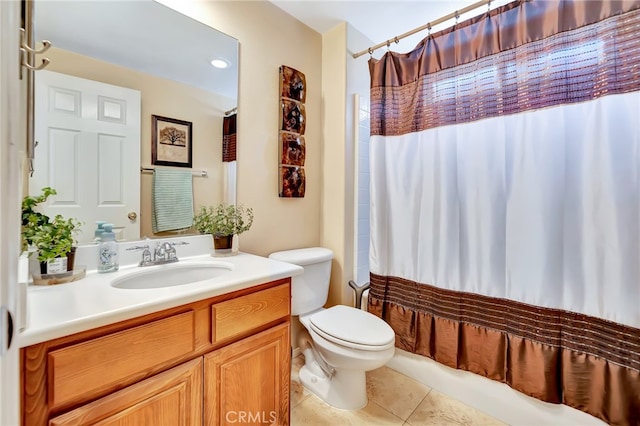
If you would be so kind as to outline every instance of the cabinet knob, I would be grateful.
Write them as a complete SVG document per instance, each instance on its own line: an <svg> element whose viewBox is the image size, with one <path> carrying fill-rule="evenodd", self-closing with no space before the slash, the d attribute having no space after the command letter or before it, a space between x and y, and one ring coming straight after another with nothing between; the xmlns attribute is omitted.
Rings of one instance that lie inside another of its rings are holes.
<svg viewBox="0 0 640 426"><path fill-rule="evenodd" d="M134 221L137 219L137 213L132 211L133 212L129 212L127 216L129 220Z"/></svg>

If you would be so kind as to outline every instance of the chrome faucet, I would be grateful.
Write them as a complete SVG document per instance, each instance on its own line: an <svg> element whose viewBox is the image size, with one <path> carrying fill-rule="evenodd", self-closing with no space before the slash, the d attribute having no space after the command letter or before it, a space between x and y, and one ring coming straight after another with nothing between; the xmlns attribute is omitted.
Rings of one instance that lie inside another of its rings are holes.
<svg viewBox="0 0 640 426"><path fill-rule="evenodd" d="M127 250L137 251L142 250L142 258L138 266L150 266L178 262L179 260L176 252L175 245L186 245L190 243L184 242L175 243L165 242L157 243L153 251L153 257L149 245L129 247Z"/></svg>
<svg viewBox="0 0 640 426"><path fill-rule="evenodd" d="M178 261L176 254L175 248L168 242L157 244L154 251L154 256L156 264L174 262Z"/></svg>

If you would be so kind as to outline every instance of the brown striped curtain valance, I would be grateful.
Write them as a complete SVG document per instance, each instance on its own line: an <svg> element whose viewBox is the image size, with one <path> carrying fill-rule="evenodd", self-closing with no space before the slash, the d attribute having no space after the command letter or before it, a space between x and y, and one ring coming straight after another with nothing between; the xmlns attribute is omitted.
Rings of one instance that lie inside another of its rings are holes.
<svg viewBox="0 0 640 426"><path fill-rule="evenodd" d="M607 95L640 90L640 50L638 46L640 1L596 1L530 0L511 3L488 13L426 38L415 50L406 54L387 52L380 60L370 59L371 87L371 135L399 135L445 125L522 112L565 103L579 102Z"/></svg>

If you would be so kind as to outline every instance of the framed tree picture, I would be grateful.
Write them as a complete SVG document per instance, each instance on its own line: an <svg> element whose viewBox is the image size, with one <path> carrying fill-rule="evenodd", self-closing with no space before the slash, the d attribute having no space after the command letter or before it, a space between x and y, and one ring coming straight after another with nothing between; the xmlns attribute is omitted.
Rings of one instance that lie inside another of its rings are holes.
<svg viewBox="0 0 640 426"><path fill-rule="evenodd" d="M152 115L152 165L159 165L192 168L192 123L190 122L156 115Z"/></svg>

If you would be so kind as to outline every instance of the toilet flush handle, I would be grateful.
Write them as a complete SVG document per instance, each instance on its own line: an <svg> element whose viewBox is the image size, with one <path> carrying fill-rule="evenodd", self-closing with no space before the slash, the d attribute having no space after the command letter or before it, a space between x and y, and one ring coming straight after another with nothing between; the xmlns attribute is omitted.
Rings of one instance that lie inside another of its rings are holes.
<svg viewBox="0 0 640 426"><path fill-rule="evenodd" d="M361 309L362 303L362 296L365 290L369 289L370 287L370 282L368 282L361 286L358 286L353 280L349 280L348 285L354 290L355 294L355 308L360 309Z"/></svg>

